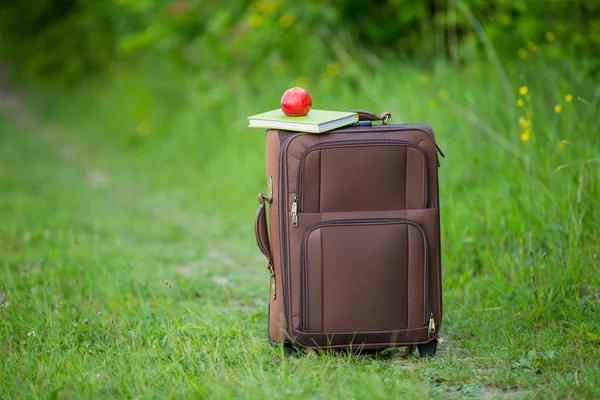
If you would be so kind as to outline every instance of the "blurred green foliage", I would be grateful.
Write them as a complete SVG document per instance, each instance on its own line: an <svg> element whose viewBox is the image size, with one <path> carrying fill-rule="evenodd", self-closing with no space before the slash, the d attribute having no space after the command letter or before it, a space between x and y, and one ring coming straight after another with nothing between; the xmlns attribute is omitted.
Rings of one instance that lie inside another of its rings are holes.
<svg viewBox="0 0 600 400"><path fill-rule="evenodd" d="M588 69L598 65L600 42L600 2L581 0L556 0L549 2L526 0L382 0L368 2L356 0L310 0L299 2L288 0L232 0L225 2L214 0L30 0L25 1L4 1L0 5L0 56L14 64L19 75L30 77L53 77L76 79L98 71L107 71L116 64L146 58L162 60L205 71L226 69L234 66L252 73L268 67L275 75L293 67L296 74L310 76L323 71L319 63L339 58L340 47L355 57L369 54L363 50L424 62L445 57L457 63L469 62L483 55L481 46L489 46L504 58L528 58L542 51L545 57L589 59Z"/></svg>

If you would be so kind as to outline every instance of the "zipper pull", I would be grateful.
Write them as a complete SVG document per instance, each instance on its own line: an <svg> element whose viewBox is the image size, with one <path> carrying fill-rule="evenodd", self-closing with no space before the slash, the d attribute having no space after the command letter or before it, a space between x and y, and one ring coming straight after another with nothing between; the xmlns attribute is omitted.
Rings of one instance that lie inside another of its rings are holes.
<svg viewBox="0 0 600 400"><path fill-rule="evenodd" d="M295 194L291 209L292 222L292 226L295 227L299 226L298 225L298 210L297 212L298 204L298 196L296 195Z"/></svg>
<svg viewBox="0 0 600 400"><path fill-rule="evenodd" d="M276 298L276 284L274 268L273 269L273 265L269 260L267 267L269 271L270 275L271 290L272 294L272 299L275 300Z"/></svg>
<svg viewBox="0 0 600 400"><path fill-rule="evenodd" d="M441 156L441 157L445 158L445 155L437 144L436 142L435 146L437 151Z"/></svg>
<svg viewBox="0 0 600 400"><path fill-rule="evenodd" d="M444 158L446 157L440 148L437 144L436 142L435 144L436 150L439 155ZM440 163L438 157L436 157L436 163L438 168L440 167Z"/></svg>
<svg viewBox="0 0 600 400"><path fill-rule="evenodd" d="M275 300L276 300L276 284L275 275L273 272L270 276L272 292L272 299Z"/></svg>
<svg viewBox="0 0 600 400"><path fill-rule="evenodd" d="M434 316L433 311L430 315L429 324L428 334L430 339L434 337L436 329L435 326Z"/></svg>

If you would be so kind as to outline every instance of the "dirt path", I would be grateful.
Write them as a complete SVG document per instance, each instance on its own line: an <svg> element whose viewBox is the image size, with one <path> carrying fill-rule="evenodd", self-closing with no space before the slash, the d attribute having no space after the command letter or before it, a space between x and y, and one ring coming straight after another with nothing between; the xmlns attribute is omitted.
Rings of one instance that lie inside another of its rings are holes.
<svg viewBox="0 0 600 400"><path fill-rule="evenodd" d="M262 265L262 256L254 247L253 242L236 238L236 246L230 243L231 239L219 241L214 239L213 227L217 220L197 209L187 209L159 187L147 187L134 179L135 173L131 171L126 172L121 168L128 165L127 160L119 164L116 171L114 165L105 165L104 161L87 152L77 141L72 141L69 135L62 134L65 128L51 125L37 117L34 111L29 108L24 96L11 84L5 69L0 64L0 113L5 115L20 134L25 134L32 139L43 142L48 151L57 155L63 168L70 170L83 177L82 186L77 190L90 191L99 195L104 191L110 191L111 205L121 207L143 215L145 219L160 220L163 225L171 228L176 227L197 240L197 247L205 249L205 254L201 259L188 260L184 256L176 269L179 273L188 277L196 276L199 270L210 266L219 265L254 276L255 265ZM17 134L13 132L4 132L7 136ZM248 262L253 268L243 268Z"/></svg>

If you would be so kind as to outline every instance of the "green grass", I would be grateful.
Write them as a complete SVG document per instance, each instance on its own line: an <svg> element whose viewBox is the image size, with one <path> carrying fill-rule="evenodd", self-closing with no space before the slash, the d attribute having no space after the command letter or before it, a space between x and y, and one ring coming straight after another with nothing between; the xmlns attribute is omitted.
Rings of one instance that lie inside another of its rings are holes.
<svg viewBox="0 0 600 400"><path fill-rule="evenodd" d="M391 110L393 122L429 122L447 156L440 169L442 217L444 314L441 334L446 340L436 358L423 360L403 350L389 351L374 357L329 353L290 357L267 343L266 331L269 278L253 235L255 193L265 190L263 134L246 128L245 116L277 107L280 94L296 81L284 76L251 83L234 73L207 78L163 73L152 76L123 72L108 83L28 97L34 115L18 123L11 111L0 116L0 271L2 370L0 377L0 398L83 398L115 397L312 398L485 397L600 398L600 259L598 200L600 171L599 97L592 82L577 74L577 66L512 64L507 68L514 93L505 93L492 68L486 64L458 69L441 65L425 74L413 68L382 62L368 68L343 58L340 76L305 81L317 108ZM531 140L521 142L518 118L530 112ZM529 87L524 108L515 106L519 86ZM559 102L564 107L559 115L552 110ZM567 93L573 94L573 102L563 100Z"/></svg>

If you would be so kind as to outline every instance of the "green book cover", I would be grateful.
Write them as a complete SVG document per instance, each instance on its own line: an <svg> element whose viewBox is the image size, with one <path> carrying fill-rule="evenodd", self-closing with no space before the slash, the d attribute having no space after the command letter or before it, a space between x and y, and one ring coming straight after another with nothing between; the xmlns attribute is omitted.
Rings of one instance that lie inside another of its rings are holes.
<svg viewBox="0 0 600 400"><path fill-rule="evenodd" d="M307 115L296 117L286 116L281 109L274 110L248 117L250 127L282 129L313 133L321 133L344 126L351 124L358 121L357 113L311 109Z"/></svg>

